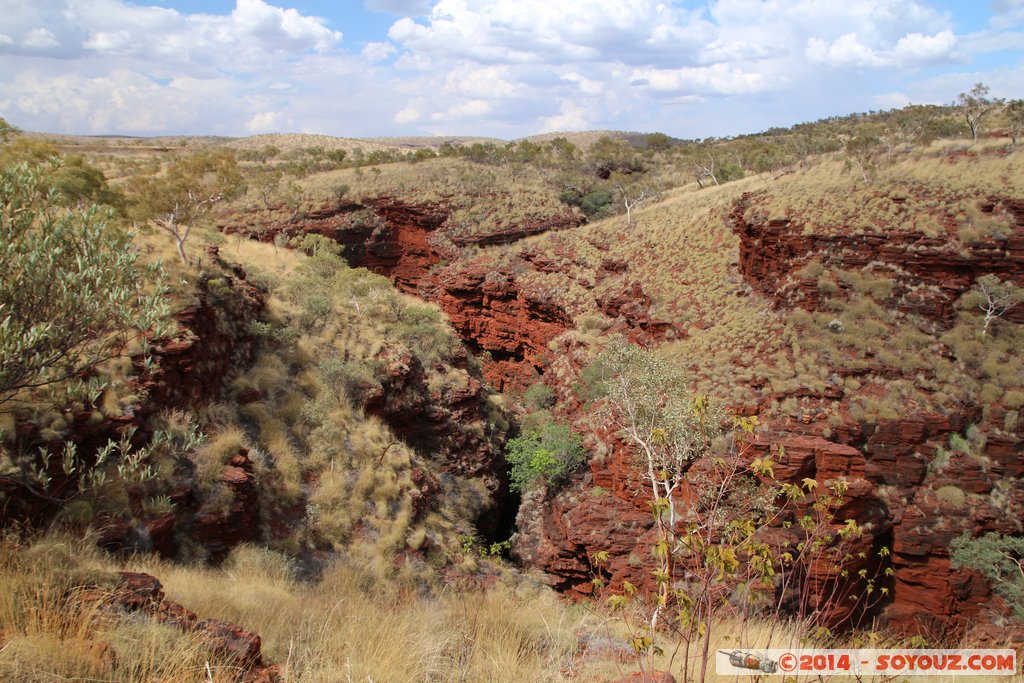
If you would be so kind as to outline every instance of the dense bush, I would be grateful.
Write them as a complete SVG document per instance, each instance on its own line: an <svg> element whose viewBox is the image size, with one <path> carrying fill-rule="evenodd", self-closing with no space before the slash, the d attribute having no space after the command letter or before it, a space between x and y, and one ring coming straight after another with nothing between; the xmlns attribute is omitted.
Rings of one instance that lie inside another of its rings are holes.
<svg viewBox="0 0 1024 683"><path fill-rule="evenodd" d="M1007 536L995 533L989 533L979 538L972 538L966 534L952 541L950 548L953 567L966 567L981 572L992 584L993 590L1005 600L1017 620L1024 622L1024 576L1020 567L1024 559L1024 538Z"/></svg>
<svg viewBox="0 0 1024 683"><path fill-rule="evenodd" d="M60 208L57 191L44 191L40 177L50 169L19 164L0 171L0 271L5 275L0 284L0 404L21 390L39 387L76 376L99 362L120 355L129 341L152 329L159 336L164 333L169 314L157 268L142 268L129 233L110 223L109 216L95 206L71 209Z"/></svg>
<svg viewBox="0 0 1024 683"><path fill-rule="evenodd" d="M512 490L524 491L543 486L556 487L564 483L569 474L585 462L585 455L580 436L572 432L568 426L552 422L548 422L541 425L529 427L522 435L506 443L506 458L512 466L510 476Z"/></svg>

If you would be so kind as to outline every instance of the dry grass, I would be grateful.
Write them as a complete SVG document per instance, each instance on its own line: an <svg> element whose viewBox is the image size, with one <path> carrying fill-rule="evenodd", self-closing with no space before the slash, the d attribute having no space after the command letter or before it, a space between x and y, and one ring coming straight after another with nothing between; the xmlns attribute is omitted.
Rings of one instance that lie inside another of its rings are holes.
<svg viewBox="0 0 1024 683"><path fill-rule="evenodd" d="M977 211L977 203L993 194L1015 198L1024 191L1024 156L1019 153L1004 154L1005 142L989 141L972 146L959 141L941 140L910 154L895 157L892 163L883 163L866 184L858 173L847 168L842 155L828 156L810 170L785 175L772 184L769 194L756 200L748 210L749 217L756 213L768 218L791 217L809 234L835 234L840 232L881 233L891 230L912 230L933 237L946 236L948 222L952 227L952 233L967 242L1006 229L1006 221L982 215Z"/></svg>
<svg viewBox="0 0 1024 683"><path fill-rule="evenodd" d="M74 600L74 588L85 585L111 585L113 564L85 543L58 537L46 538L29 548L22 548L8 536L0 541L0 677L6 681L47 683L66 680L139 681L206 681L208 661L213 681L226 683L234 679L234 669L218 664L196 638L145 619L126 619L95 601L80 603Z"/></svg>
<svg viewBox="0 0 1024 683"><path fill-rule="evenodd" d="M255 548L238 548L223 569L198 569L139 557L123 567L159 577L169 598L199 612L201 618L226 619L262 635L264 657L281 664L285 679L293 683L337 681L419 682L424 681L562 681L576 665L579 633L589 628L592 620L583 610L561 603L554 594L527 581L503 579L491 590L448 588L433 596L407 590L396 584L382 583L357 568L336 565L316 584L301 583L292 578L293 566L282 556ZM214 682L233 680L233 671L215 662L197 640L170 627L89 606L79 610L71 608L64 597L75 586L110 580L110 573L122 567L80 541L51 536L28 548L5 538L0 573L0 644L0 676L9 681L99 680L110 681L206 681L206 662L210 661Z"/></svg>
<svg viewBox="0 0 1024 683"><path fill-rule="evenodd" d="M600 606L569 605L531 579L503 571L488 589L449 586L427 595L399 582L382 581L352 562L337 562L315 583L296 581L294 561L259 547L239 546L221 569L197 568L138 556L121 564L80 540L51 535L26 546L5 536L0 555L0 676L11 681L101 680L106 681L208 681L206 664L215 683L233 681L235 670L216 661L195 638L144 618L129 618L89 603L78 609L66 599L73 587L84 585L110 585L114 570L145 571L160 579L168 598L197 612L200 618L225 619L261 635L265 660L280 664L285 679L291 683L370 680L379 683L480 681L524 682L611 681L637 668L625 644L623 622L609 617ZM793 625L727 615L714 625L710 650L806 647ZM683 647L667 637L659 642L666 652L654 665L671 671L681 680ZM829 643L829 647L900 647L903 643L878 641L870 635ZM710 681L736 680L712 673Z"/></svg>
<svg viewBox="0 0 1024 683"><path fill-rule="evenodd" d="M678 359L692 371L701 391L711 392L738 407L752 400L748 384L766 376L750 367L750 359L785 352L784 316L770 308L769 302L753 297L735 269L739 241L727 228L723 219L742 192L766 187L769 177L757 176L700 191L694 186L673 190L660 202L637 211L629 229L623 215L526 240L525 247L539 250L559 265L555 273L543 273L518 267L517 280L526 285L531 293L551 299L574 316L581 329L573 334L586 336L592 344L601 344L599 333L608 324L596 311L599 298L632 282L641 282L645 293L654 299L651 316L674 324L683 331L681 337L662 346L663 353ZM598 272L603 261L612 257L630 265L625 274L603 278ZM515 259L521 249L486 251L517 269ZM786 373L785 367L772 370Z"/></svg>
<svg viewBox="0 0 1024 683"><path fill-rule="evenodd" d="M592 130L590 131L566 131L545 133L529 136L523 139L539 144L552 141L557 138L563 138L585 152L595 143L602 138L609 137L615 139L633 139L644 134L620 131L606 130Z"/></svg>
<svg viewBox="0 0 1024 683"><path fill-rule="evenodd" d="M457 158L436 158L414 163L393 163L377 167L344 169L314 174L302 180L301 184L308 197L324 199L331 197L334 188L345 184L350 188L348 196L358 199L384 196L398 198L417 205L436 204L446 208L450 215L443 228L451 235L469 237L482 236L521 226L533 220L541 220L566 213L567 208L559 199L555 185L541 172L505 166L484 165Z"/></svg>
<svg viewBox="0 0 1024 683"><path fill-rule="evenodd" d="M422 585L434 582L433 569L448 564L457 548L457 529L472 529L473 521L489 505L490 496L484 489L473 495L459 493L473 488L465 477L445 475L444 501L435 501L436 510L414 519L408 492L414 490L413 470L419 468L439 478L442 464L435 453L413 451L378 418L365 415L362 408L366 395L381 385L377 375L385 370L389 358L401 358L406 349L422 360L425 386L443 392L449 387L469 386L468 372L446 365L457 342L437 309L397 293L385 278L347 266L339 259L322 255L316 259L271 245L228 240L221 253L242 263L253 279L271 284L264 350L253 365L231 383L231 393L259 391L258 398L243 405L225 402L211 440L195 454L198 480L215 488L220 466L242 446L249 448L261 485L261 504L266 518L294 518L296 507L306 513L287 538L267 530L273 546L293 553L306 545L349 553L380 578L403 576ZM425 562L404 564L395 558L404 556L410 547L423 551Z"/></svg>

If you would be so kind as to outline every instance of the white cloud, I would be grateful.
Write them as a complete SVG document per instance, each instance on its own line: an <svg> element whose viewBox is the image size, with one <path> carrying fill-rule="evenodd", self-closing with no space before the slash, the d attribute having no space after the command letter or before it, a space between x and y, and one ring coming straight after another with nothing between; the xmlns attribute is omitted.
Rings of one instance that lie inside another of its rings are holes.
<svg viewBox="0 0 1024 683"><path fill-rule="evenodd" d="M899 39L893 51L893 59L895 63L902 65L919 65L948 59L954 51L957 41L952 31L946 30L932 36L923 35L919 33L911 33Z"/></svg>
<svg viewBox="0 0 1024 683"><path fill-rule="evenodd" d="M399 111L394 115L393 120L396 124L403 125L414 124L422 118L422 114L418 108L412 105L409 105Z"/></svg>
<svg viewBox="0 0 1024 683"><path fill-rule="evenodd" d="M912 100L903 92L891 92L873 96L871 100L877 108L884 109L901 108L911 104Z"/></svg>
<svg viewBox="0 0 1024 683"><path fill-rule="evenodd" d="M596 96L602 94L605 90L605 86L603 82L591 79L574 72L570 72L562 77L565 81L575 84L582 95L591 96Z"/></svg>
<svg viewBox="0 0 1024 683"><path fill-rule="evenodd" d="M552 122L579 123L581 117L559 105L559 113L539 113L551 103L587 97L587 119L610 127L631 114L645 117L652 101L694 104L700 98L750 97L774 92L802 100L816 95L825 107L836 101L826 86L844 82L850 94L873 86L858 75L861 70L912 69L956 60L957 42L949 17L919 0L711 0L706 9L688 10L675 3L652 0L581 0L569 4L544 0L438 0L424 19L401 18L392 25L388 37L405 50L395 62L397 68L422 71L423 93L429 95L425 113L433 120L444 120L451 105L445 98L477 97L495 104L512 94L536 110L535 125L550 127ZM836 71L850 74L850 80L834 77ZM503 106L494 106L495 116L506 110ZM822 65L833 72L826 81ZM442 81L436 73L448 73Z"/></svg>
<svg viewBox="0 0 1024 683"><path fill-rule="evenodd" d="M1004 51L1010 50L1015 51L1024 50L1024 31L1008 31L983 31L971 34L958 41L959 48L967 55L981 53ZM1024 14L1022 14L1021 21L1014 25L1013 29L1024 25Z"/></svg>
<svg viewBox="0 0 1024 683"><path fill-rule="evenodd" d="M66 130L88 133L122 132L135 133L164 130L187 130L201 123L205 117L215 115L217 107L203 95L186 100L174 87L163 87L144 77L126 70L116 69L101 77L89 78L72 73L44 79L31 72L24 72L15 79L13 91L17 93L13 100L15 110L32 122L45 122L44 126L32 125L31 129ZM205 94L216 91L216 86L210 85Z"/></svg>
<svg viewBox="0 0 1024 683"><path fill-rule="evenodd" d="M386 42L370 42L365 45L361 51L361 55L369 61L374 62L384 61L396 52L396 48L393 44Z"/></svg>
<svg viewBox="0 0 1024 683"><path fill-rule="evenodd" d="M467 118L483 116L487 114L491 111L491 105L485 101L477 99L459 103L455 105L448 110L448 114L450 118Z"/></svg>
<svg viewBox="0 0 1024 683"><path fill-rule="evenodd" d="M909 33L901 37L891 49L878 49L862 44L855 33L845 34L831 43L818 38L809 38L805 54L811 61L825 64L832 67L847 68L911 67L952 58L956 44L956 39L952 31L946 30L931 36L916 33Z"/></svg>
<svg viewBox="0 0 1024 683"><path fill-rule="evenodd" d="M559 114L540 118L540 132L574 131L581 130L586 130L592 127L586 111L583 107L571 100L560 100L559 105Z"/></svg>
<svg viewBox="0 0 1024 683"><path fill-rule="evenodd" d="M991 4L993 12L995 13L990 22L994 29L1006 29L1017 28L1024 24L1024 0L994 0Z"/></svg>
<svg viewBox="0 0 1024 683"><path fill-rule="evenodd" d="M462 63L450 69L445 75L444 92L463 97L488 98L492 99L516 97L523 90L521 85L509 66L479 66L467 63Z"/></svg>
<svg viewBox="0 0 1024 683"><path fill-rule="evenodd" d="M338 26L290 7L286 0L237 0L232 11L191 13L145 5L149 0L0 0L0 99L4 116L20 127L67 132L193 132L234 134L259 130L305 130L346 135L378 135L390 132L469 133L512 138L542 130L597 128L660 130L684 136L729 134L914 100L945 101L980 79L1010 91L1024 69L1007 69L999 81L970 73L972 56L984 52L1003 62L1024 50L1024 35L1012 20L1024 10L1023 0L996 0L988 28L969 35L955 34L953 17L924 0L603 0L363 0L369 10L396 14L387 35L359 37L367 42L347 49Z"/></svg>
<svg viewBox="0 0 1024 683"><path fill-rule="evenodd" d="M53 32L46 28L36 28L29 31L22 40L22 44L28 48L39 49L44 49L58 46L59 42Z"/></svg>
<svg viewBox="0 0 1024 683"><path fill-rule="evenodd" d="M137 6L118 0L64 0L62 15L68 23L87 33L82 45L98 55L134 55L144 59L158 59L166 63L231 64L233 68L265 63L267 53L285 53L326 52L342 40L342 34L327 27L323 19L301 15L297 10L277 7L260 0L236 0L236 6L229 15L185 14L165 8Z"/></svg>
<svg viewBox="0 0 1024 683"><path fill-rule="evenodd" d="M819 62L834 67L876 67L883 66L886 62L874 50L862 44L854 33L848 33L831 42L812 37L808 41L806 52L807 57L813 62Z"/></svg>
<svg viewBox="0 0 1024 683"><path fill-rule="evenodd" d="M250 118L245 124L245 130L251 133L282 132L280 127L283 121L284 117L281 112L261 112Z"/></svg>
<svg viewBox="0 0 1024 683"><path fill-rule="evenodd" d="M760 92L768 88L772 83L764 74L729 66L725 64L717 64L709 67L688 67L677 69L638 69L633 72L631 80L636 86L644 86L656 92L677 93L693 93L697 92L730 95Z"/></svg>
<svg viewBox="0 0 1024 683"><path fill-rule="evenodd" d="M294 51L313 49L319 52L326 51L341 39L341 34L326 27L322 18L304 16L294 9L284 9L269 5L262 0L236 0L236 7L230 17L231 25L228 30L239 35L240 39L255 38L262 40L265 46L283 50Z"/></svg>
<svg viewBox="0 0 1024 683"><path fill-rule="evenodd" d="M699 21L690 21L694 14L654 0L581 0L571 3L552 2L548 0L440 0L433 6L425 25L403 17L389 31L389 37L410 49L437 57L461 58L483 63L554 63L606 61L610 55L627 62L660 61L697 44L707 25Z"/></svg>

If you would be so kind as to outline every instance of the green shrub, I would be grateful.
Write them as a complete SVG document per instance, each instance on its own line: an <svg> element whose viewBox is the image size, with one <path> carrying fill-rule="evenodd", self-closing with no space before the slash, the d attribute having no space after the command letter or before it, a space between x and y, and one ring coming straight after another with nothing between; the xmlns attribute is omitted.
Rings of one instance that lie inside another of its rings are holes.
<svg viewBox="0 0 1024 683"><path fill-rule="evenodd" d="M972 538L966 533L952 541L950 547L952 563L954 568L967 567L980 572L991 582L993 590L1004 599L1018 621L1024 622L1024 577L1021 573L1021 561L1024 556L1024 538L1007 536L995 533L989 533L979 538Z"/></svg>
<svg viewBox="0 0 1024 683"><path fill-rule="evenodd" d="M532 411L550 408L555 404L556 398L554 390L550 387L541 383L537 383L528 388L523 395L523 403Z"/></svg>
<svg viewBox="0 0 1024 683"><path fill-rule="evenodd" d="M567 425L561 425L554 422L549 422L530 429L506 444L506 459L512 466L510 473L511 487L513 491L527 491L541 486L556 487L565 482L568 475L585 461L585 455L580 436L572 432Z"/></svg>
<svg viewBox="0 0 1024 683"><path fill-rule="evenodd" d="M588 218L609 213L613 198L611 192L602 188L598 188L585 193L574 190L567 190L561 193L559 197L562 202L570 205L579 207Z"/></svg>
<svg viewBox="0 0 1024 683"><path fill-rule="evenodd" d="M1010 390L1005 393L1003 400L1005 406L1010 409L1017 410L1024 406L1024 391L1014 390Z"/></svg>
<svg viewBox="0 0 1024 683"><path fill-rule="evenodd" d="M333 357L322 360L318 367L319 372L325 383L337 392L344 395L354 406L361 406L372 391L380 386L376 376L377 368L372 362L364 360L345 360L339 357Z"/></svg>
<svg viewBox="0 0 1024 683"><path fill-rule="evenodd" d="M458 341L445 324L444 318L440 311L433 307L413 305L406 308L402 313L400 322L392 328L393 333L413 350L425 365L440 360L450 359L458 348Z"/></svg>
<svg viewBox="0 0 1024 683"><path fill-rule="evenodd" d="M46 191L41 182L46 169L22 164L0 170L0 273L5 274L0 286L0 404L20 390L34 388L80 376L107 358L118 356L127 343L149 329L156 338L169 333L169 310L159 268L142 268L130 234L110 223L110 216L94 206L69 210L58 209L56 193Z"/></svg>

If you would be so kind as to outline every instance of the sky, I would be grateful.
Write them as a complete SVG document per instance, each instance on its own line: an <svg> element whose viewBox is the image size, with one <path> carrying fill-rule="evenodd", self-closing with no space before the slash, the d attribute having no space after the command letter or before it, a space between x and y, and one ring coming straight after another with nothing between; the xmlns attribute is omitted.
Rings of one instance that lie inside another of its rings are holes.
<svg viewBox="0 0 1024 683"><path fill-rule="evenodd" d="M147 135L176 134L246 135L275 132L306 132L348 137L424 135L478 135L512 139L542 132L607 129L665 133L682 138L737 135L837 115L916 104L949 103L977 82L985 82L996 97L1024 98L1024 0L310 0L0 0L0 116L21 129L59 133Z"/></svg>

